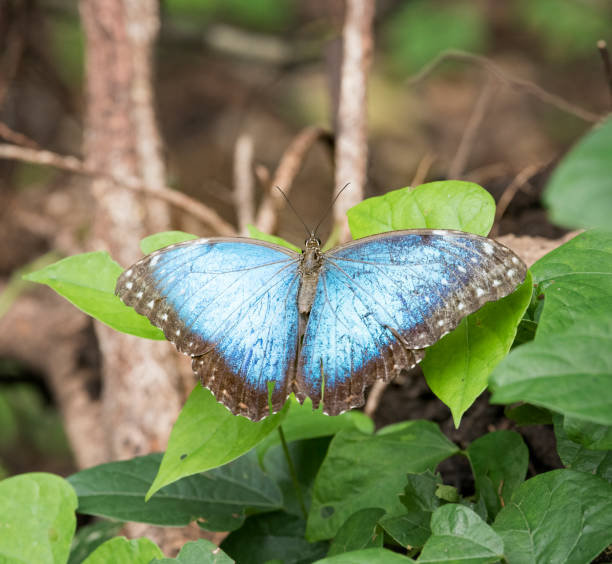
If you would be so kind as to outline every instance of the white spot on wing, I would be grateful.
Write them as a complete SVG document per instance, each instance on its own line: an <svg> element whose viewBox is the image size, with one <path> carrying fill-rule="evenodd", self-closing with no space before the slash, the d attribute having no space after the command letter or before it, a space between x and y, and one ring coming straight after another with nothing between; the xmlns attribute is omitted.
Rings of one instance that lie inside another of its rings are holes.
<svg viewBox="0 0 612 564"><path fill-rule="evenodd" d="M464 267L460 266L457 267L460 272L465 273L466 271L466 269Z"/></svg>
<svg viewBox="0 0 612 564"><path fill-rule="evenodd" d="M479 298L481 296L486 292L481 288L476 288L476 294Z"/></svg>
<svg viewBox="0 0 612 564"><path fill-rule="evenodd" d="M441 236L445 236L447 234L446 231L442 230L434 230L431 232L435 235Z"/></svg>
<svg viewBox="0 0 612 564"><path fill-rule="evenodd" d="M441 282L444 285L448 285L449 283L447 279L442 277Z"/></svg>
<svg viewBox="0 0 612 564"><path fill-rule="evenodd" d="M125 285L125 286L128 290L132 289L133 285L134 284L130 281L128 281Z"/></svg>
<svg viewBox="0 0 612 564"><path fill-rule="evenodd" d="M136 298L139 299L141 299L143 297L143 293L144 292L140 291L136 294Z"/></svg>
<svg viewBox="0 0 612 564"><path fill-rule="evenodd" d="M147 303L148 308L151 309L154 307L154 300L151 300L151 301Z"/></svg>
<svg viewBox="0 0 612 564"><path fill-rule="evenodd" d="M159 260L161 256L157 255L153 257L150 262L151 266L155 266Z"/></svg>
<svg viewBox="0 0 612 564"><path fill-rule="evenodd" d="M177 329L175 334L177 335L175 336L180 336L181 332L180 329Z"/></svg>
<svg viewBox="0 0 612 564"><path fill-rule="evenodd" d="M518 264L519 263L519 259L515 256L512 257L512 261L514 264Z"/></svg>
<svg viewBox="0 0 612 564"><path fill-rule="evenodd" d="M165 312L161 317L162 320L165 321L168 319L168 316Z"/></svg>
<svg viewBox="0 0 612 564"><path fill-rule="evenodd" d="M485 253L489 255L493 254L494 250L492 245L488 243L484 243L483 246Z"/></svg>
<svg viewBox="0 0 612 564"><path fill-rule="evenodd" d="M514 269L510 269L507 271L507 275L510 277L512 277L514 275L515 271Z"/></svg>
<svg viewBox="0 0 612 564"><path fill-rule="evenodd" d="M443 326L444 324L444 320L438 320L437 325L439 326Z"/></svg>
<svg viewBox="0 0 612 564"><path fill-rule="evenodd" d="M463 302L459 302L457 306L458 309L461 310L465 309L465 304Z"/></svg>
<svg viewBox="0 0 612 564"><path fill-rule="evenodd" d="M130 270L126 271L125 276L127 277L131 277L133 273L133 270L132 269L128 269Z"/></svg>
<svg viewBox="0 0 612 564"><path fill-rule="evenodd" d="M500 284L501 286L501 281L496 279L495 279L492 284L495 287L499 286Z"/></svg>

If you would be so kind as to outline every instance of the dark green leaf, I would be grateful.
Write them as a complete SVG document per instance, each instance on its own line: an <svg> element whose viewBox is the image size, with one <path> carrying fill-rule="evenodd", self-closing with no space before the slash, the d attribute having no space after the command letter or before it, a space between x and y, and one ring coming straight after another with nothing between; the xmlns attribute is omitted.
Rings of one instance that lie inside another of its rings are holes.
<svg viewBox="0 0 612 564"><path fill-rule="evenodd" d="M570 470L555 470L532 478L522 484L515 492L512 499L499 513L492 527L504 540L505 554L509 562L558 562L566 564L587 564L612 542L612 485L597 476Z"/></svg>
<svg viewBox="0 0 612 564"><path fill-rule="evenodd" d="M514 407L506 407L503 414L509 419L513 421L519 426L528 425L547 425L552 424L552 416L549 410L541 408L528 404L521 404Z"/></svg>
<svg viewBox="0 0 612 564"><path fill-rule="evenodd" d="M316 561L314 564L404 564L415 561L410 558L383 548L369 548L328 557Z"/></svg>
<svg viewBox="0 0 612 564"><path fill-rule="evenodd" d="M529 452L521 436L517 432L501 430L483 436L471 443L467 450L468 457L474 474L476 491L484 500L488 515L491 520L495 517L506 501L510 499L516 488L523 482L527 472L529 459Z"/></svg>
<svg viewBox="0 0 612 564"><path fill-rule="evenodd" d="M92 524L83 526L78 529L73 539L68 564L81 564L98 546L117 535L124 525L123 523L104 520L100 520Z"/></svg>
<svg viewBox="0 0 612 564"><path fill-rule="evenodd" d="M544 296L542 311L540 315L536 339L544 336L553 335L577 323L581 323L583 318L596 317L607 311L609 317L612 310L612 233L594 230L579 235L546 255L534 264L531 269L535 280L538 284L537 293Z"/></svg>
<svg viewBox="0 0 612 564"><path fill-rule="evenodd" d="M98 547L82 564L149 564L152 559L163 557L163 553L152 541L147 538L142 538L129 540L124 537L116 537L107 541Z"/></svg>
<svg viewBox="0 0 612 564"><path fill-rule="evenodd" d="M563 417L559 416L555 416L554 420L555 426L554 425L558 453L563 463L566 468L598 475L612 483L612 450L591 450L580 444L570 439L566 434L563 424Z"/></svg>
<svg viewBox="0 0 612 564"><path fill-rule="evenodd" d="M164 232L160 232L144 238L140 242L140 247L144 255L150 254L155 251L170 245L199 238L195 235L179 231L166 231Z"/></svg>
<svg viewBox="0 0 612 564"><path fill-rule="evenodd" d="M378 522L385 513L384 509L374 508L367 508L359 511L350 516L340 528L332 542L328 554L328 556L369 548L382 547L383 541L383 534L378 525Z"/></svg>
<svg viewBox="0 0 612 564"><path fill-rule="evenodd" d="M46 284L81 310L116 330L126 333L152 339L164 339L163 332L150 324L147 318L138 314L131 308L123 304L119 298L114 294L116 281L123 269L105 252L94 252L69 257L25 276L26 280Z"/></svg>
<svg viewBox="0 0 612 564"><path fill-rule="evenodd" d="M355 239L392 230L425 228L438 229L455 229L486 236L489 232L493 222L495 211L495 204L491 195L481 187L473 183L461 181L441 181L424 184L414 188L409 187L389 192L382 196L370 198L356 205L347 212L349 224L352 235Z"/></svg>
<svg viewBox="0 0 612 564"><path fill-rule="evenodd" d="M152 560L149 564L234 564L233 560L211 541L203 539L186 543L181 549L178 555L175 559L171 558L165 558Z"/></svg>
<svg viewBox="0 0 612 564"><path fill-rule="evenodd" d="M290 249L298 253L303 252L300 248L281 238L277 236L268 234L259 230L254 226L248 223L247 227L250 237L261 240L276 244Z"/></svg>
<svg viewBox="0 0 612 564"><path fill-rule="evenodd" d="M421 366L430 389L451 409L456 428L460 425L461 417L486 388L489 376L502 359L507 355L515 338L517 327L531 299L532 287L531 276L528 271L526 279L516 291L501 300L489 303L463 320L457 328L428 349Z"/></svg>
<svg viewBox="0 0 612 564"><path fill-rule="evenodd" d="M44 473L28 473L4 479L0 483L0 562L11 563L62 564L67 561L76 524L75 510L77 505L77 498L73 489L67 481L55 475Z"/></svg>
<svg viewBox="0 0 612 564"><path fill-rule="evenodd" d="M79 512L126 521L134 521L163 526L184 526L196 519L203 528L210 530L233 530L242 525L246 508L268 511L279 508L282 504L281 493L275 483L262 472L254 451L222 467L203 473L184 478L160 490L145 503L145 495L157 472L161 459L161 454L154 454L129 460L108 463L78 472L69 478L79 497Z"/></svg>
<svg viewBox="0 0 612 564"><path fill-rule="evenodd" d="M242 528L228 536L221 545L222 549L239 564L258 564L275 559L281 560L285 564L307 564L325 555L328 549L327 542L310 543L304 539L305 525L303 518L282 512L277 512L263 515L258 515L248 518Z"/></svg>
<svg viewBox="0 0 612 564"><path fill-rule="evenodd" d="M259 422L253 422L242 416L235 416L226 408L218 403L210 391L198 385L190 395L179 415L171 433L168 446L156 477L147 494L150 496L161 488L183 477L208 470L225 464L245 453L255 446L278 426L286 414L288 407L288 402L281 412L268 417Z"/></svg>
<svg viewBox="0 0 612 564"><path fill-rule="evenodd" d="M566 434L572 441L582 444L585 448L595 450L612 450L612 426L608 425L601 425L570 417L565 417L563 423L563 427Z"/></svg>
<svg viewBox="0 0 612 564"><path fill-rule="evenodd" d="M600 227L609 229L612 215L612 161L609 154L612 149L612 118L595 127L581 139L577 145L564 157L551 176L543 196L544 202L548 206L552 221L566 227ZM578 10L583 10L583 5Z"/></svg>
<svg viewBox="0 0 612 564"><path fill-rule="evenodd" d="M381 519L380 524L395 541L406 547L422 547L431 535L430 522L432 514L441 504L440 498L436 496L436 492L443 482L439 476L428 470L420 474L408 474L404 493L398 497L407 511L392 515L386 515Z"/></svg>
<svg viewBox="0 0 612 564"><path fill-rule="evenodd" d="M604 425L612 425L612 396L609 389L612 384L612 317L605 311L597 317L586 318L579 324L554 334L538 335L535 340L512 351L497 367L492 375L490 384L493 391L492 402L506 404L518 401L527 402L568 415Z"/></svg>
<svg viewBox="0 0 612 564"><path fill-rule="evenodd" d="M485 564L498 562L504 554L504 545L500 536L473 511L462 505L448 504L437 509L432 516L431 523L432 535L425 545L417 561L433 564L469 562L471 564Z"/></svg>
<svg viewBox="0 0 612 564"><path fill-rule="evenodd" d="M386 427L374 435L365 434L355 430L345 430L338 433L331 442L327 455L316 478L311 509L308 517L307 537L312 540L332 538L349 516L363 508L379 507L391 514L399 514L404 511L398 497L404 488L406 472L420 472L434 468L436 464L455 453L458 449L440 431L435 424L425 421L409 421Z"/></svg>

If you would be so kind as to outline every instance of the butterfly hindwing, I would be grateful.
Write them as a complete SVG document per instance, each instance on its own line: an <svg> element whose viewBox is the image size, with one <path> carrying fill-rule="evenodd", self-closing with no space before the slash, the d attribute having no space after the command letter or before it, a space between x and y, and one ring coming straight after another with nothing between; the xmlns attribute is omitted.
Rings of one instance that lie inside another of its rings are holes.
<svg viewBox="0 0 612 564"><path fill-rule="evenodd" d="M257 420L268 414L268 381L274 382L272 401L274 410L279 410L289 394L295 371L298 333L297 294L299 283L298 270L299 255L283 247L252 239L212 238L195 240L164 248L149 255L124 272L117 282L117 293L125 303L150 319L180 351L191 356L194 370L208 389L231 410Z"/></svg>
<svg viewBox="0 0 612 564"><path fill-rule="evenodd" d="M484 237L456 231L411 230L391 232L354 241L325 253L316 293L298 362L297 387L299 397L310 396L316 406L322 398L325 413L335 414L362 404L364 387L377 379L386 379L421 360L424 355L422 349L433 344L457 326L463 317L477 310L488 301L496 300L512 292L525 277L526 267L514 253L502 245Z"/></svg>

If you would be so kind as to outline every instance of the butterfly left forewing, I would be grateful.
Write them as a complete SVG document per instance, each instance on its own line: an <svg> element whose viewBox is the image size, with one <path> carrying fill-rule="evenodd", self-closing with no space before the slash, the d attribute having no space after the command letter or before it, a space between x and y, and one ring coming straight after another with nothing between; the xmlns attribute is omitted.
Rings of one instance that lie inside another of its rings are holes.
<svg viewBox="0 0 612 564"><path fill-rule="evenodd" d="M297 311L294 305L297 299L298 275L297 270L298 254L276 245L248 239L228 238L212 238L195 240L168 247L147 256L125 271L118 280L116 292L125 303L150 319L180 351L191 356L194 370L214 395L232 411L259 420L268 413L268 382L273 382L272 406L274 410L280 409L291 390L297 350Z"/></svg>
<svg viewBox="0 0 612 564"><path fill-rule="evenodd" d="M387 379L403 368L408 368L423 357L423 351L457 326L462 318L478 309L487 302L498 299L512 292L525 277L526 267L512 251L490 239L455 231L412 230L392 232L358 240L333 250L326 254L299 361L297 385L303 395L323 396L325 411L333 414L363 403L363 388L374 379Z"/></svg>

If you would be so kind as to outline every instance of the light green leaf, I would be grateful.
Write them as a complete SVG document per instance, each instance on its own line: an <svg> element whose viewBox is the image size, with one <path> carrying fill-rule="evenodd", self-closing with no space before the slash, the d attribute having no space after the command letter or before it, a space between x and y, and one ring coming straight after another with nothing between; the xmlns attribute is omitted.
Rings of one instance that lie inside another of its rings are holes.
<svg viewBox="0 0 612 564"><path fill-rule="evenodd" d="M124 537L116 537L107 541L98 547L82 564L149 564L153 558L163 557L163 552L152 541L147 538L142 538L129 540Z"/></svg>
<svg viewBox="0 0 612 564"><path fill-rule="evenodd" d="M276 244L290 249L298 253L302 253L302 250L298 247L280 237L273 235L268 234L257 229L254 225L248 224L247 227L250 237L261 240Z"/></svg>
<svg viewBox="0 0 612 564"><path fill-rule="evenodd" d="M544 256L532 266L531 270L535 280L538 284L537 293L544 296L536 338L556 334L572 325L581 323L582 319L599 316L604 312L612 313L612 234L595 229L578 236Z"/></svg>
<svg viewBox="0 0 612 564"><path fill-rule="evenodd" d="M290 401L290 408L282 424L283 431L287 442L333 435L343 429L355 428L365 433L371 433L374 429L374 422L363 413L355 410L349 411L337 416L331 417L322 412L322 403L317 410L312 410L312 402L308 397L301 406L292 394ZM271 433L257 445L257 451L261 461L269 448L280 443L279 433Z"/></svg>
<svg viewBox="0 0 612 564"><path fill-rule="evenodd" d="M432 535L426 543L417 561L432 564L447 564L464 562L472 564L485 564L498 562L504 555L504 544L500 536L473 511L462 505L448 504L437 509L434 513L431 520Z"/></svg>
<svg viewBox="0 0 612 564"><path fill-rule="evenodd" d="M486 434L470 444L467 450L467 454L471 464L475 480L476 490L479 496L483 498L488 513L489 519L493 519L503 506L506 500L510 499L515 489L523 482L527 472L529 459L529 452L521 436L516 432L502 430Z"/></svg>
<svg viewBox="0 0 612 564"><path fill-rule="evenodd" d="M458 448L443 435L435 424L425 421L409 421L386 427L373 436L356 430L345 430L338 433L331 442L327 455L316 478L307 528L307 538L314 540L332 538L349 516L361 509L379 507L391 514L400 514L405 511L398 496L404 489L406 472L418 473L435 467L437 463L454 454Z"/></svg>
<svg viewBox="0 0 612 564"><path fill-rule="evenodd" d="M170 245L199 238L195 235L180 231L166 231L164 232L160 232L144 238L140 242L140 247L144 255L150 254L155 251Z"/></svg>
<svg viewBox="0 0 612 564"><path fill-rule="evenodd" d="M308 564L325 555L328 549L327 543L310 543L304 539L305 522L303 518L282 512L268 513L248 518L243 527L228 536L221 545L222 549L239 564L258 564L273 561L285 564Z"/></svg>
<svg viewBox="0 0 612 564"><path fill-rule="evenodd" d="M517 489L512 499L499 513L493 525L494 530L503 538L506 557L510 563L537 562L557 562L567 564L584 564L590 562L606 547L612 542L612 485L599 477L569 470L556 470L530 478Z"/></svg>
<svg viewBox="0 0 612 564"><path fill-rule="evenodd" d="M543 201L549 209L551 220L555 223L568 227L599 227L609 229L612 215L612 162L610 155L612 148L612 118L596 126L582 138L574 148L567 154L556 168L550 178L543 196ZM585 9L583 5L579 10Z"/></svg>
<svg viewBox="0 0 612 564"><path fill-rule="evenodd" d="M145 503L145 496L158 470L162 455L154 454L123 461L107 463L78 472L69 478L79 497L79 513L102 516L123 521L132 521L164 526L185 526L195 519L203 529L221 531L235 530L243 524L246 508L268 511L280 508L283 502L280 490L273 481L262 472L254 452L245 455L219 468L184 478L161 489Z"/></svg>
<svg viewBox="0 0 612 564"><path fill-rule="evenodd" d="M382 196L370 198L349 209L347 213L350 228L353 238L358 239L366 236L394 230L427 228L434 229L455 229L485 236L489 233L494 219L495 205L493 198L486 190L473 183L461 181L441 181L424 184L414 188L407 187L389 192Z"/></svg>
<svg viewBox="0 0 612 564"><path fill-rule="evenodd" d="M489 383L493 391L492 403L508 403L523 401L585 420L606 425L612 425L612 396L610 392L612 384L612 317L606 312L602 312L598 317L586 318L580 323L557 333L537 336L535 340L515 349L497 366Z"/></svg>
<svg viewBox="0 0 612 564"><path fill-rule="evenodd" d="M147 494L147 499L161 488L183 477L215 468L237 458L255 446L277 427L283 419L288 409L288 402L281 412L268 417L259 422L253 422L244 417L234 415L216 400L209 390L197 385L190 395L179 415L171 433L167 449L156 477Z"/></svg>
<svg viewBox="0 0 612 564"><path fill-rule="evenodd" d="M199 540L186 543L181 549L178 555L175 559L169 558L165 558L152 560L150 564L234 564L233 560L211 541L204 539Z"/></svg>
<svg viewBox="0 0 612 564"><path fill-rule="evenodd" d="M76 494L68 482L58 476L44 473L30 473L16 476L0 481L0 562L10 564L34 563L39 564L63 564L67 561L76 525L75 511L77 504Z"/></svg>
<svg viewBox="0 0 612 564"><path fill-rule="evenodd" d="M313 564L405 564L409 562L415 562L411 558L383 548L370 548L349 552L327 557L317 561Z"/></svg>
<svg viewBox="0 0 612 564"><path fill-rule="evenodd" d="M376 508L365 508L351 515L340 528L332 542L328 554L328 556L369 548L382 547L384 534L378 525L378 522L385 513L384 509Z"/></svg>
<svg viewBox="0 0 612 564"><path fill-rule="evenodd" d="M558 415L554 417L554 427L557 444L557 451L565 467L573 470L595 474L612 483L612 450L590 450L583 445L575 442L567 436L563 423L563 417Z"/></svg>
<svg viewBox="0 0 612 564"><path fill-rule="evenodd" d="M131 308L123 304L114 292L117 279L123 270L106 252L92 252L69 257L25 276L26 280L46 284L82 311L104 323L112 328L125 333L151 339L164 339L163 332L151 324L146 317L139 315Z"/></svg>
<svg viewBox="0 0 612 564"><path fill-rule="evenodd" d="M531 276L528 271L526 279L515 292L498 301L489 303L463 320L458 327L427 350L425 358L421 364L427 383L431 389L451 410L456 427L459 427L462 416L482 392L486 389L489 376L497 365L508 353L512 345L518 325L531 300L532 286Z"/></svg>

